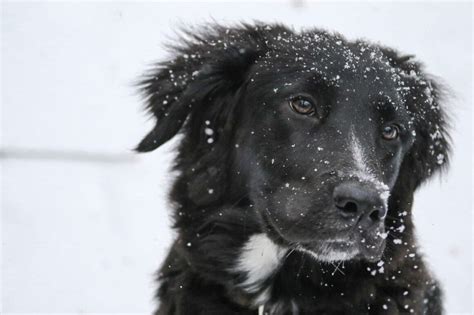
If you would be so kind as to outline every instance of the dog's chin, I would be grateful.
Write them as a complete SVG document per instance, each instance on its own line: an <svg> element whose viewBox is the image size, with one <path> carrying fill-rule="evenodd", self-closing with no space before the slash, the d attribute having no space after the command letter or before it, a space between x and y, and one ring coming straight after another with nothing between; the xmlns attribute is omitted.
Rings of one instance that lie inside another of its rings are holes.
<svg viewBox="0 0 474 315"><path fill-rule="evenodd" d="M374 241L369 243L365 241L364 242L352 240L342 241L330 241L316 242L301 244L297 247L299 251L309 254L317 260L323 262L330 262L354 260L362 260L370 262L375 262L381 260L385 247L385 241L381 238L376 238Z"/></svg>
<svg viewBox="0 0 474 315"><path fill-rule="evenodd" d="M302 244L298 246L298 250L307 254L313 257L318 261L325 262L345 261L349 260L354 259L361 254L359 248L350 242L329 242L322 242L306 244Z"/></svg>

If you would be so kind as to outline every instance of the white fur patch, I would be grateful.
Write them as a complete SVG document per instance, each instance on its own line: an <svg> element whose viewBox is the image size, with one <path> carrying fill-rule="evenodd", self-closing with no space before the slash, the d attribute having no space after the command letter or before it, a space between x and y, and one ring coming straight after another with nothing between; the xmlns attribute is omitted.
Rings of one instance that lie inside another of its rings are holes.
<svg viewBox="0 0 474 315"><path fill-rule="evenodd" d="M351 144L350 146L353 156L357 170L366 176L373 178L374 176L372 170L368 167L366 158L364 154L363 148L360 143L358 139L353 131L351 131Z"/></svg>
<svg viewBox="0 0 474 315"><path fill-rule="evenodd" d="M245 272L247 276L245 280L241 285L246 291L251 293L256 292L261 289L262 282L274 273L279 266L286 251L287 250L277 245L272 241L264 233L252 235L242 249L242 251L238 259L236 269L240 272Z"/></svg>
<svg viewBox="0 0 474 315"><path fill-rule="evenodd" d="M263 305L267 302L269 301L270 297L271 290L271 286L267 286L263 291L259 293L257 297L252 300L253 304L257 306Z"/></svg>
<svg viewBox="0 0 474 315"><path fill-rule="evenodd" d="M364 151L362 146L359 140L355 135L356 134L351 130L350 145L355 164L356 170L353 174L349 174L349 176L353 176L363 181L368 182L374 184L376 189L381 190L380 197L383 201L385 206L387 207L388 199L390 195L389 187L384 183L376 178L374 172L368 165L366 156L364 155Z"/></svg>

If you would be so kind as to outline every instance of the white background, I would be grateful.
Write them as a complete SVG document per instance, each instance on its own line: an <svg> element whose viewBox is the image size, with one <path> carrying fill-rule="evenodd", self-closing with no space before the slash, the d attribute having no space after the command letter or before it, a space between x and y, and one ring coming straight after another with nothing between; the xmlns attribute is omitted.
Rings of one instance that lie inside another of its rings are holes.
<svg viewBox="0 0 474 315"><path fill-rule="evenodd" d="M141 103L133 86L134 81L151 63L167 56L162 44L173 36L176 25L201 23L213 19L223 22L251 21L255 19L287 23L296 26L317 26L338 31L350 38L365 37L415 54L426 63L428 71L442 78L456 95L448 105L453 117L453 139L455 146L451 170L442 180L435 179L417 194L414 211L419 239L428 262L443 284L446 295L446 306L450 313L472 313L472 182L471 178L472 162L472 6L468 3L329 3L286 2L276 3L156 3L120 4L87 2L3 3L1 23L2 81L2 160L1 203L2 269L2 305L4 313L30 312L105 313L150 313L153 309L154 274L172 240L166 194L173 177L169 172L173 144L168 144L151 154L135 156L130 151L152 125L141 111ZM40 150L28 153L23 149Z"/></svg>

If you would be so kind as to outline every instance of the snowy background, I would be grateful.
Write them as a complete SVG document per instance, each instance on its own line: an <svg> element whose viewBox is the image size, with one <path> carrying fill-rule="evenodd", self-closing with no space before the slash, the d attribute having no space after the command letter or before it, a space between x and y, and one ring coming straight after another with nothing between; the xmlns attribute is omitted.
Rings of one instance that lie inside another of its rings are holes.
<svg viewBox="0 0 474 315"><path fill-rule="evenodd" d="M446 292L446 306L451 314L472 314L472 75L472 5L468 3L345 3L286 1L275 3L145 3L69 2L25 3L3 2L1 21L1 187L1 300L3 313L150 313L153 308L153 273L161 262L172 239L166 194L173 178L169 172L173 142L150 154L137 156L130 151L152 125L141 111L141 104L132 84L149 64L166 56L161 44L172 37L177 25L202 23L213 19L222 22L250 21L254 19L287 23L296 26L318 26L338 31L350 38L365 37L415 54L426 63L428 71L444 79L456 95L449 106L455 116L453 121L455 149L450 173L441 180L435 179L416 195L415 210L419 239L431 267L441 280Z"/></svg>

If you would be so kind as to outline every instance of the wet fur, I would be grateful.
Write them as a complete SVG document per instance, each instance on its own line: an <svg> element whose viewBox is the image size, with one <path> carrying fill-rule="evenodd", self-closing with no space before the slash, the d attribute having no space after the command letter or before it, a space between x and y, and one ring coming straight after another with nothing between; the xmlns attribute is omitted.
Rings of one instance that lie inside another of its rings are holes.
<svg viewBox="0 0 474 315"><path fill-rule="evenodd" d="M183 136L179 145L175 168L178 172L170 197L174 207L173 226L178 236L158 274L159 289L157 295L159 306L155 314L257 314L259 299L263 298L266 312L273 314L292 314L297 310L298 314L411 314L442 314L441 291L417 250L411 213L414 191L447 163L448 151L445 117L442 108L442 94L438 85L424 73L421 65L411 58L386 47L365 43L383 54L390 66L403 75L399 78L410 88L404 95L405 105L413 113L416 135L414 142L404 157L389 199L389 211L385 226L390 233L383 258L383 270L379 265L361 260L351 260L340 263L322 263L301 251L289 250L282 260L281 265L260 285L262 290L258 292L248 292L242 285L248 275L235 267L243 249L251 236L263 232L272 233L256 212L245 177L232 172L241 168L244 175L250 166L252 153L247 155L247 160L235 160L236 131L243 127L240 106L245 95L251 69L270 50L289 49L289 44L273 42L273 38L298 34L285 26L256 24L228 28L216 25L188 30L178 44L172 47L173 58L169 61L157 64L140 83L149 110L157 120L157 124L137 147L138 152L152 151L180 132ZM348 42L340 35L315 29L304 32L310 36L315 34L352 45L362 42ZM279 86L278 78L267 78L268 86ZM432 88L431 96L424 93L427 81ZM422 77L423 82L409 75L412 70ZM204 130L209 125L214 130L210 137ZM393 239L401 239L402 245L394 246ZM261 296L264 289L269 293L265 298ZM259 151L257 146L249 150ZM404 230L400 229L402 219Z"/></svg>

